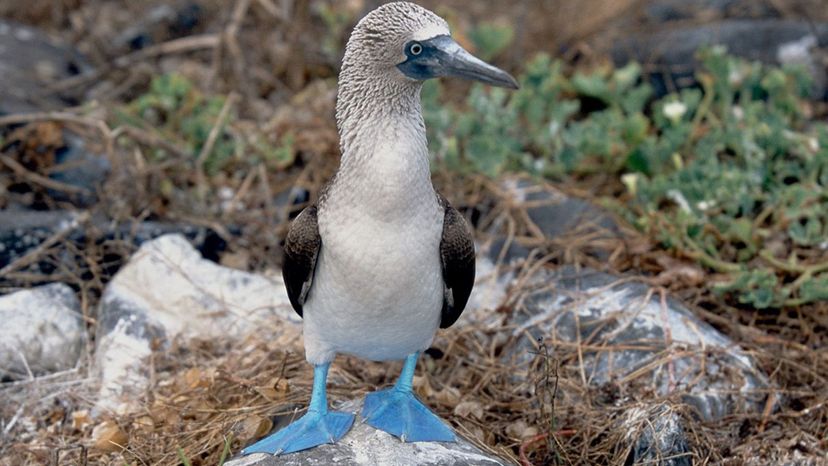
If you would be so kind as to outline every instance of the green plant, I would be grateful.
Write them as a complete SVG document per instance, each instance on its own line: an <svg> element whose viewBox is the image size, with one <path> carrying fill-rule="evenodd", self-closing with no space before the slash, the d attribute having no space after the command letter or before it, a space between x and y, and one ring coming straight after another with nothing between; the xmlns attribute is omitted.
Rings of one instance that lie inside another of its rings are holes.
<svg viewBox="0 0 828 466"><path fill-rule="evenodd" d="M491 22L483 22L470 29L469 36L475 47L476 54L485 60L489 60L496 56L510 45L514 38L514 30L510 25L506 24L502 25Z"/></svg>
<svg viewBox="0 0 828 466"><path fill-rule="evenodd" d="M184 451L181 447L178 447L177 450L178 456L180 461L183 466L191 466L191 462L190 461L187 457Z"/></svg>
<svg viewBox="0 0 828 466"><path fill-rule="evenodd" d="M769 67L731 57L720 47L701 51L700 89L686 89L652 102L652 89L641 80L641 68L635 64L567 77L561 64L541 55L530 62L520 79L521 89L511 94L475 86L463 106L449 109L436 106L440 90L435 84L423 94L433 153L450 169L469 167L492 176L515 169L554 179L580 179L594 175L611 178L628 192L629 202L617 206L632 223L673 252L694 259L722 278L712 289L756 308L790 306L828 299L828 125L809 121L807 97L811 82L801 69Z"/></svg>
<svg viewBox="0 0 828 466"><path fill-rule="evenodd" d="M340 56L344 49L344 34L349 25L353 24L355 18L352 11L348 9L343 9L334 3L320 2L314 4L317 13L325 25L326 33L321 37L322 51L330 57L335 58Z"/></svg>
<svg viewBox="0 0 828 466"><path fill-rule="evenodd" d="M205 170L209 173L215 173L233 156L235 149L235 140L225 129L226 121L217 121L225 101L225 97L207 96L198 91L190 81L178 74L170 74L157 77L152 81L148 92L140 96L123 108L118 111L119 120L132 125L151 128L167 140L178 142L182 149L195 155L199 154L206 142L213 127L218 125L220 130L211 150L204 162ZM160 149L153 154L160 159L167 155Z"/></svg>
<svg viewBox="0 0 828 466"><path fill-rule="evenodd" d="M223 466L230 454L230 450L233 438L232 433L225 437L223 448L220 456L218 465Z"/></svg>
<svg viewBox="0 0 828 466"><path fill-rule="evenodd" d="M283 169L293 164L296 153L293 147L293 135L287 134L278 140L273 140L271 135L263 134L258 127L233 125L238 120L231 108L221 122L222 110L227 104L227 96L208 96L199 91L194 84L184 77L175 73L159 76L152 81L147 92L126 105L116 110L116 123L144 128L192 155L194 160L200 155L215 128L218 132L203 160L204 171L211 176L222 170L233 160L242 160L249 165L264 161L270 168ZM169 155L163 146L155 147L150 155L157 159L163 159Z"/></svg>

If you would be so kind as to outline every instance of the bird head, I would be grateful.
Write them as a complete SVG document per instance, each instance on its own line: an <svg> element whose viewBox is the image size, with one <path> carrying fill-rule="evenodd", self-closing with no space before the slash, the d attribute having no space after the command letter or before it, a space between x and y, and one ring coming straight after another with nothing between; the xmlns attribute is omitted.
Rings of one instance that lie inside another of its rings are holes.
<svg viewBox="0 0 828 466"><path fill-rule="evenodd" d="M413 82L419 82L438 77L456 77L478 81L491 85L516 89L518 85L514 78L506 72L475 57L453 40L447 22L427 9L409 2L393 2L381 6L372 11L357 24L348 42L343 60L343 71L356 67L362 72L383 73L386 77Z"/></svg>

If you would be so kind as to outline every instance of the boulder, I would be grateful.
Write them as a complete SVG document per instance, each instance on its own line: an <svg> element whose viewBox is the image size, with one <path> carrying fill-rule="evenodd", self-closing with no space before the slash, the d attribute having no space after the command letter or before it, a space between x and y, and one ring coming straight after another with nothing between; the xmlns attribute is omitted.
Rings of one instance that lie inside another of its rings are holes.
<svg viewBox="0 0 828 466"><path fill-rule="evenodd" d="M484 312L477 308L495 309L501 304L531 250L519 244L506 245L503 238L497 238L481 250L478 259L478 287L473 294L468 319L499 327L513 328L512 337L517 341L504 356L506 362L526 371L543 343L547 348L580 346L585 380L591 388L619 385L626 391L638 388L659 397L673 396L693 407L701 418L711 421L737 412L750 412L763 409L769 383L752 358L740 349L737 344L698 317L682 303L646 284L645 279L633 276L620 277L590 269L566 266L555 269L540 266L531 276L521 275L523 283L520 296L511 296L510 301L521 305L511 313ZM619 234L617 225L608 213L584 201L569 198L553 189L522 180L511 180L506 186L518 204L523 203L527 213L547 239L563 238L572 234L604 235L609 239ZM523 381L529 374L518 370L515 375Z"/></svg>
<svg viewBox="0 0 828 466"><path fill-rule="evenodd" d="M78 96L57 94L48 92L46 85L90 71L92 67L79 52L72 47L54 39L38 29L6 20L0 20L0 80L3 84L0 88L0 115L48 110L54 110L78 103Z"/></svg>
<svg viewBox="0 0 828 466"><path fill-rule="evenodd" d="M596 240L592 243L620 238L620 230L613 216L607 211L584 200L568 196L551 186L534 182L524 178L508 178L501 185L511 197L510 203L517 208L523 208L539 234L547 240L562 240L568 237L588 235ZM533 245L522 244L516 240L508 241L506 237L499 235L495 226L490 242L476 244L477 255L475 287L465 313L457 324L462 325L466 320L487 321L493 325L503 321L502 315L489 312L501 305L514 276L513 272L501 273L500 266L521 263L534 252ZM594 248L586 251L598 257L605 258L609 256L609 250Z"/></svg>
<svg viewBox="0 0 828 466"><path fill-rule="evenodd" d="M606 399L613 409L621 409L617 428L630 448L628 464L661 464L682 466L693 463L684 423L691 418L713 421L729 415L763 411L772 387L754 359L731 340L695 315L689 308L659 289L647 285L644 277L628 276L620 277L590 269L565 266L554 269L533 262L534 272L526 268L527 259L535 253L527 246L497 238L478 247L476 288L466 313L458 324L468 321L490 329L512 329L499 337L504 343L502 362L514 368L513 378L517 384L533 383L538 353L563 361L558 369L568 371L567 379L583 381L576 389L561 385L555 405L562 409L584 402L582 389ZM619 230L609 214L583 201L570 199L548 188L521 181L510 186L516 203L523 203L528 215L547 239L562 239L585 232L611 239ZM508 300L512 312L492 312ZM509 290L519 276L522 288Z"/></svg>
<svg viewBox="0 0 828 466"><path fill-rule="evenodd" d="M42 31L32 27L0 19L0 84L0 115L62 109L79 103L83 96L79 94L52 92L48 86L63 80L94 71L90 63L73 47L53 38ZM59 146L54 148L54 152L44 150L41 155L45 158L54 157L49 173L40 173L52 179L79 189L72 193L50 189L48 194L56 201L71 202L80 207L87 207L96 201L96 192L110 171L110 163L106 157L90 152L80 137L68 130L58 130L62 136L55 139ZM8 127L0 127L0 136L6 131Z"/></svg>
<svg viewBox="0 0 828 466"><path fill-rule="evenodd" d="M131 402L149 384L148 373L144 360L154 347L162 346L175 337L208 339L223 338L239 338L264 327L273 338L286 333L292 338L298 338L300 318L292 310L281 277L266 277L224 267L203 258L182 235L172 234L144 243L107 286L102 297L98 318L96 359L102 380L101 394L96 408L124 412L132 409Z"/></svg>
<svg viewBox="0 0 828 466"><path fill-rule="evenodd" d="M363 422L358 413L353 426L341 440L334 444L327 444L311 449L286 455L276 456L259 453L233 459L225 463L225 466L244 466L365 465L426 466L493 466L509 464L503 460L481 450L465 439L461 438L456 443L430 442L405 443L393 436L378 430ZM354 400L337 407L338 410L357 413L361 412L362 402Z"/></svg>
<svg viewBox="0 0 828 466"><path fill-rule="evenodd" d="M0 297L0 346L0 378L23 378L33 375L40 375L73 368L77 364L85 339L85 333L80 304L73 290L65 284L56 283L31 289L18 291Z"/></svg>
<svg viewBox="0 0 828 466"><path fill-rule="evenodd" d="M516 208L524 209L537 235L541 235L547 240L562 240L568 237L579 237L588 236L594 239L592 243L597 244L604 240L620 238L620 230L612 214L600 207L594 205L585 200L569 196L549 185L536 183L524 178L511 178L503 182L503 188L511 198L511 203ZM506 244L505 239L496 235L488 249L488 258L495 262L501 260L505 263L524 259L530 251L529 246L514 242ZM587 251L598 257L608 257L610 252L600 249Z"/></svg>
<svg viewBox="0 0 828 466"><path fill-rule="evenodd" d="M506 181L504 185L518 206L524 206L530 219L544 236L548 239L562 238L566 235L576 233L583 234L601 231L608 235L618 233L618 228L613 218L607 211L584 200L568 196L548 185L534 183L528 180L520 178Z"/></svg>
<svg viewBox="0 0 828 466"><path fill-rule="evenodd" d="M750 0L697 0L693 2L689 2L682 0L655 0L647 3L644 9L645 18L657 24L674 21L703 20L730 18L769 18L779 16L772 4Z"/></svg>
<svg viewBox="0 0 828 466"><path fill-rule="evenodd" d="M694 408L697 415L706 420L715 420L730 414L761 411L765 405L769 382L751 357L740 349L737 344L697 317L683 304L642 283L634 277L619 277L597 271L566 266L556 270L540 270L534 280L534 290L523 297L524 304L513 316L513 336L521 342L507 358L525 368L539 349L539 341L549 347L579 345L585 382L594 387L612 387L623 392L651 393L655 397L676 397Z"/></svg>
<svg viewBox="0 0 828 466"><path fill-rule="evenodd" d="M828 44L828 23L771 19L752 20L748 19L732 19L702 25L674 26L653 29L641 34L635 34L615 41L611 53L615 64L622 65L634 60L646 65L658 96L664 95L672 89L696 86L695 74L699 64L695 57L698 49L706 46L723 45L732 55L773 65L801 65L810 73L814 83L813 94L815 98L828 98L828 73L820 54L820 48Z"/></svg>

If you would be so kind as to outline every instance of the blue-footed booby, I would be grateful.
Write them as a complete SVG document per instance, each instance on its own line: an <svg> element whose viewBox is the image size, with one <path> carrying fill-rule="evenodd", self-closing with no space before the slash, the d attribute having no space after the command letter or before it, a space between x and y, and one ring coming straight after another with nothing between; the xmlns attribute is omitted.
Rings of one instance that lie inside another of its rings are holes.
<svg viewBox="0 0 828 466"><path fill-rule="evenodd" d="M472 56L452 39L446 21L430 11L409 2L392 2L376 8L357 23L347 43L338 84L336 115L342 157L339 169L316 203L306 208L292 222L285 241L283 274L292 307L303 318L306 359L314 366L314 382L308 412L296 422L246 448L243 453L264 452L276 454L294 452L337 441L349 430L355 417L351 413L328 411L326 396L327 371L336 354L343 353L374 361L405 360L400 378L394 387L369 394L364 401L362 416L367 423L407 441L455 441L454 432L415 397L411 387L418 355L430 346L438 327L447 328L457 320L468 301L474 281L475 255L472 231L462 216L432 187L425 127L420 104L421 83L430 78L452 76L480 81L497 86L517 88L517 82L507 73Z"/></svg>

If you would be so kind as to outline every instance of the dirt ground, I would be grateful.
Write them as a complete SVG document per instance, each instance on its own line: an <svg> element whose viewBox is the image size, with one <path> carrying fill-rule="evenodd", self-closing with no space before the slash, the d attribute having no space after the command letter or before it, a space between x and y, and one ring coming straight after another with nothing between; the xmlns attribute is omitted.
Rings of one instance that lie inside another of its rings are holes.
<svg viewBox="0 0 828 466"><path fill-rule="evenodd" d="M92 114L105 120L112 109L145 93L153 76L174 70L194 80L205 94L233 94L239 132L252 125L277 135L293 132L299 157L291 166L278 169L239 161L221 173L206 176L181 157L153 165L126 159L128 175L107 181L106 191L116 193L95 207L115 222L141 218L197 222L223 232L228 244L221 262L253 272L276 268L281 260L277 246L287 224L269 203L273 193L295 186L307 189L312 199L338 164L338 139L332 117L333 83L339 64L339 51L354 20L378 1L204 0L191 2L62 0L6 0L0 4L0 17L36 26L77 47L99 71L56 82L52 90L93 108ZM90 438L96 423L84 415L95 397L87 367L44 380L0 384L0 417L12 419L22 399L39 399L29 405L38 422L24 428L18 425L0 447L0 464L179 464L182 453L195 464L216 464L227 446L233 452L272 426L268 414L277 400L287 414L305 402L311 378L301 354L255 337L248 341L176 344L154 356L153 369L157 380L141 413L109 419L111 439L129 438L128 451L113 451ZM483 449L523 464L625 464L629 451L623 433L614 428L622 414L607 398L606 390L579 389L583 404L550 411L555 397L535 395L555 385L578 387L578 354L575 348L556 348L554 358L540 353L533 364L534 379L518 387L510 384L509 369L499 362L492 331L470 327L441 335L434 346L452 349L439 357L426 357L427 374L418 379L417 391L435 401L434 409ZM769 395L779 409L728 417L714 423L699 422L691 412L678 412L689 428L694 464L828 464L828 305L822 302L804 309L762 311L727 305L713 297L700 283L672 283L666 288L694 308L700 317L743 346L779 389ZM546 51L581 67L606 60L604 49L615 37L652 26L644 12L646 0L532 0L512 2L421 1L448 18L461 42L473 23L483 20L516 24L515 43L495 61L512 72L537 51ZM461 207L479 206L481 238L494 217L505 212L514 219L514 235L549 252L547 265L578 264L618 273L633 272L656 278L665 271L662 251L630 229L618 244L592 244L580 237L551 241L536 237L523 212L512 211L494 183L481 177L435 174L435 184ZM393 380L399 366L342 359L335 371L331 398L354 394ZM822 21L828 20L826 0L733 1L730 12ZM78 288L90 331L95 327L95 305L109 274L106 266L60 276ZM102 245L85 250L95 264L128 256L130 245ZM218 186L231 186L248 209L228 211L216 210ZM62 121L96 146L106 149L106 140L86 121ZM559 187L575 196L590 198L595 187L571 182ZM162 4L170 4L180 13L173 19L147 19ZM686 22L705 23L721 13L700 7ZM473 406L457 410L459 395L489 409L485 416L475 416ZM471 366L462 355L474 351L493 355L484 365ZM164 189L168 185L203 191L203 196L179 196ZM648 399L645 394L614 386L632 401ZM164 142L138 134L146 150ZM244 225L242 236L226 232L222 225ZM613 251L610 262L600 260L594 250ZM146 41L147 46L136 50L134 40ZM462 96L466 84L453 84ZM20 285L33 277L18 276Z"/></svg>

